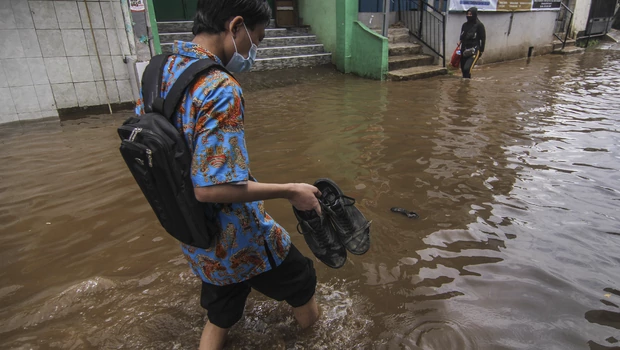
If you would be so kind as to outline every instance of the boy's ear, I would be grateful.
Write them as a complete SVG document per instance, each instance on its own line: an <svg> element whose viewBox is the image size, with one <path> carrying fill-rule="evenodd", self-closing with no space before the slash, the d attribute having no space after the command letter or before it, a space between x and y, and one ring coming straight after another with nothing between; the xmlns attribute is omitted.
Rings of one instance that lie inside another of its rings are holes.
<svg viewBox="0 0 620 350"><path fill-rule="evenodd" d="M228 24L228 28L233 35L233 39L237 34L237 32L241 29L242 29L244 21L242 16L236 16L231 19Z"/></svg>

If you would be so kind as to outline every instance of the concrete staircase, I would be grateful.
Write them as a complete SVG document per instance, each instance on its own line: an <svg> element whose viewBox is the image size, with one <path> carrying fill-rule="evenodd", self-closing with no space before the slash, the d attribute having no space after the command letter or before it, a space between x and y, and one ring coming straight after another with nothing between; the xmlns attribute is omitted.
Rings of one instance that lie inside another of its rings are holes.
<svg viewBox="0 0 620 350"><path fill-rule="evenodd" d="M553 41L552 46L553 44L553 48L552 53L555 54L563 54L561 55L575 54L580 53L586 51L582 48L580 48L575 46L576 42L574 39L568 39L566 42L564 49L562 49L562 41L558 40ZM562 32L560 36L563 36Z"/></svg>
<svg viewBox="0 0 620 350"><path fill-rule="evenodd" d="M251 71L262 71L298 67L306 67L317 66L331 63L331 53L326 53L323 45L317 42L316 35L311 34L309 28L275 28L273 20L265 32L265 38L259 46L256 63ZM180 21L178 22L158 22L159 37L163 53L171 53L174 40L192 41L193 36L191 32L193 21Z"/></svg>
<svg viewBox="0 0 620 350"><path fill-rule="evenodd" d="M389 67L388 80L396 81L421 79L443 74L447 74L447 69L439 65L435 65L435 57L422 52L422 45L415 43L407 28L390 28L388 33L389 47Z"/></svg>

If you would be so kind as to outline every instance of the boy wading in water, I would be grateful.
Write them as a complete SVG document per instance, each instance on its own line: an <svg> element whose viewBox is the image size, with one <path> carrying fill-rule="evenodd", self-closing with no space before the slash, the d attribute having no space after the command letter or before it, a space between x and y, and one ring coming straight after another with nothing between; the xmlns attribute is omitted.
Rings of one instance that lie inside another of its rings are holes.
<svg viewBox="0 0 620 350"><path fill-rule="evenodd" d="M234 77L217 68L212 68L187 89L172 119L175 126L183 135L192 154L191 176L196 197L201 202L222 204L218 217L223 233L212 248L204 249L182 244L182 250L195 274L202 279L201 304L207 311L208 319L200 340L200 349L222 349L229 328L241 319L248 294L254 289L273 299L291 304L296 319L302 328L310 327L318 319L319 313L315 298L316 276L312 261L303 256L291 242L288 233L265 212L263 200L285 198L298 210L322 212L316 197L321 193L316 187L300 183L278 184L258 183L251 175L244 134L244 104L241 87ZM266 0L199 0L193 28L194 39L190 42L177 41L163 73L162 97L166 97L171 86L186 68L201 59L209 58L233 73L249 70L254 62L259 44L265 36L265 28L271 19L271 10ZM136 110L137 115L145 114L140 100Z"/></svg>

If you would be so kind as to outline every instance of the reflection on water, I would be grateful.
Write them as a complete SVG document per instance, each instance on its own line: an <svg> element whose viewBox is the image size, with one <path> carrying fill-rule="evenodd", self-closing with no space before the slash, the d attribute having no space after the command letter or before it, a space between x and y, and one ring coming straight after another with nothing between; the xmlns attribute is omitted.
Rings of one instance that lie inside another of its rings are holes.
<svg viewBox="0 0 620 350"><path fill-rule="evenodd" d="M567 57L550 56L480 68L471 82L448 76L415 82L381 83L331 73L302 79L303 83L272 89L254 89L247 94L247 141L256 178L269 182L313 181L326 176L338 182L373 223L371 250L364 257L353 256L343 268L335 271L317 263L319 283L317 294L324 316L312 332L297 329L289 307L253 293L246 307L246 317L232 328L228 349L332 349L611 349L620 347L620 228L617 210L620 199L620 51L608 50ZM190 273L176 243L163 232L118 155L116 128L127 115L93 117L69 122L48 122L0 127L0 171L0 348L15 349L67 348L192 349L197 344L206 314L199 306L199 283ZM311 254L295 230L296 222L286 201L269 201L268 211L290 231L293 240L306 256ZM410 219L389 210L396 206L419 212L420 219Z"/></svg>

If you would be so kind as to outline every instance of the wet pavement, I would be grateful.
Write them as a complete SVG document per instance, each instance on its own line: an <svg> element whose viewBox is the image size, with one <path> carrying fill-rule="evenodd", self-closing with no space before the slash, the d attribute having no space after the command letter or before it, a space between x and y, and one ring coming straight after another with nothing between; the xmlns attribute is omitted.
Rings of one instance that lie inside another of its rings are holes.
<svg viewBox="0 0 620 350"><path fill-rule="evenodd" d="M246 307L246 317L232 329L228 349L612 349L620 347L620 52L617 45L603 44L603 49L572 56L549 56L479 67L469 82L453 76L398 83L370 81L318 69L276 78L281 87L270 88L261 78L246 82L246 134L254 176L265 182L312 182L320 177L332 177L348 195L357 198L358 206L372 222L372 249L364 256L352 256L344 267L336 271L316 262L319 284L317 295L324 315L314 330L302 332L295 325L290 308L253 293ZM118 113L62 122L52 121L0 126L0 349L191 349L197 346L205 315L198 302L200 284L190 272L177 244L162 230L119 156L116 128L129 114ZM266 210L287 229L303 254L312 255L295 229L296 222L287 201L268 201ZM410 219L389 210L395 206L418 212L420 219Z"/></svg>

